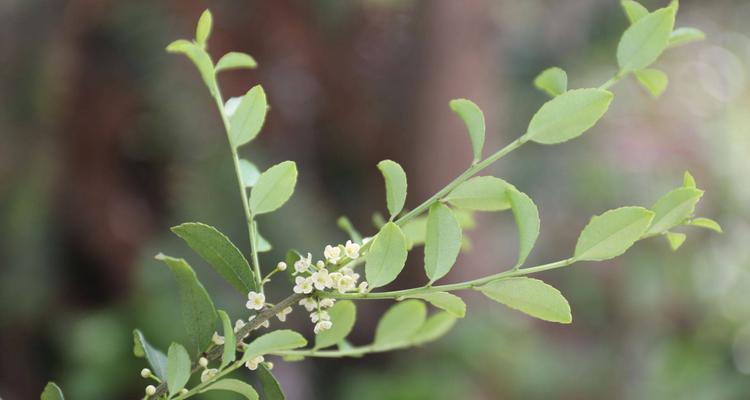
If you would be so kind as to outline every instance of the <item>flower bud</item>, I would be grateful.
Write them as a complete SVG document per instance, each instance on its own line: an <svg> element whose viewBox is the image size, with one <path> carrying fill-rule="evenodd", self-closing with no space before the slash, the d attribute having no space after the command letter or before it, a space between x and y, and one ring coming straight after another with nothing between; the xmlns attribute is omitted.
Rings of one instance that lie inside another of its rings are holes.
<svg viewBox="0 0 750 400"><path fill-rule="evenodd" d="M143 378L147 378L151 377L152 372L147 368L143 368L141 372L141 375Z"/></svg>
<svg viewBox="0 0 750 400"><path fill-rule="evenodd" d="M151 396L155 394L156 392L156 387L152 385L148 385L145 389L145 391L146 395Z"/></svg>

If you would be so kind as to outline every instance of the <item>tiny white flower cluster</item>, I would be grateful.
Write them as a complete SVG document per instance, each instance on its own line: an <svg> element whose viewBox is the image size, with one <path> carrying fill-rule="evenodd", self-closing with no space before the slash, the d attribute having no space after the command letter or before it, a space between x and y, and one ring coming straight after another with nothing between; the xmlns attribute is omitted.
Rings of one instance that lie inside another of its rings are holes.
<svg viewBox="0 0 750 400"><path fill-rule="evenodd" d="M312 256L309 252L306 257L302 257L294 263L295 284L293 288L294 292L300 294L310 294L315 290L319 291L334 290L342 294L355 290L365 294L368 290L368 283L364 281L358 283L361 276L348 266L349 262L357 260L360 256L361 246L349 240L343 245L327 245L323 252L325 260L320 260L313 263ZM329 314L323 309L329 308L333 305L335 300L330 298L323 298L319 301L314 297L306 297L299 302L310 314L311 320L315 325L314 332L317 334L332 327ZM334 269L340 264L344 264L338 270ZM332 267L335 272L330 272L327 267Z"/></svg>

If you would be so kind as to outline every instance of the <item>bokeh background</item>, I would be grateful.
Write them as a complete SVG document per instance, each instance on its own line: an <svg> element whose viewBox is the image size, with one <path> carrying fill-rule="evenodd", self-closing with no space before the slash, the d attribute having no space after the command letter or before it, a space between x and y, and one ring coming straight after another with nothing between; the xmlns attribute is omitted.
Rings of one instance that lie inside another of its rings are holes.
<svg viewBox="0 0 750 400"><path fill-rule="evenodd" d="M386 157L402 163L410 179L409 205L414 206L459 173L471 159L464 127L446 105L451 98L468 97L485 109L489 150L520 136L531 116L546 98L529 83L539 71L555 64L568 70L572 87L597 86L615 72L615 45L627 22L616 0L416 0L302 1L2 0L0 8L0 397L7 400L36 398L46 380L57 380L71 399L132 399L142 395L146 382L138 376L144 361L133 357L131 329L138 327L160 348L183 338L175 285L166 268L152 258L159 251L188 258L221 307L241 317L243 300L169 232L168 227L193 219L215 225L239 243L246 237L232 167L218 116L194 69L185 58L165 54L164 45L179 37L191 37L199 12L210 6L216 23L209 47L214 57L230 50L248 51L261 63L258 70L223 73L220 80L226 94L237 96L259 81L266 88L272 108L264 132L242 153L263 168L285 159L295 160L302 171L294 198L279 212L262 218L261 230L275 248L261 260L271 266L291 247L320 254L323 245L345 240L334 220L347 214L362 232L373 233L372 212L384 210L384 188L375 164ZM693 229L684 247L674 254L661 238L646 241L612 262L586 264L542 275L570 298L575 322L567 326L538 322L468 292L469 313L445 339L420 349L354 359L276 363L275 370L290 399L750 399L750 184L750 24L750 2L743 0L683 0L677 26L695 26L705 31L709 40L670 51L657 65L671 76L670 87L657 102L630 80L615 86L616 98L607 117L581 139L559 146L527 145L490 169L532 196L540 207L543 230L530 265L568 257L578 233L590 216L621 205L647 205L678 184L688 168L707 192L698 212L722 222L724 235ZM466 279L501 270L514 262L516 239L512 218L507 214L478 216L478 226L469 233L474 248L460 259L449 279ZM351 341L369 342L375 322L388 303L359 303L360 320ZM406 268L404 285L423 283L418 250ZM305 314L296 311L291 326L310 335ZM651 10L667 1L644 1Z"/></svg>

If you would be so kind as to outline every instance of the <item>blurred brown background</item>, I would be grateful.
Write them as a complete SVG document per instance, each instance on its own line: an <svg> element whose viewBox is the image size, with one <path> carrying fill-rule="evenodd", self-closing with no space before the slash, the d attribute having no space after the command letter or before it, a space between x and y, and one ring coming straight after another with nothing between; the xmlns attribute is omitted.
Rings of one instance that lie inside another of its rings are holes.
<svg viewBox="0 0 750 400"><path fill-rule="evenodd" d="M451 98L470 97L484 109L488 125L487 149L496 148L520 135L545 96L532 88L531 79L546 66L558 65L568 71L572 87L597 86L615 72L615 47L627 22L616 0L422 0L297 1L1 0L0 9L0 397L7 400L36 398L46 380L55 379L72 399L131 399L143 394L142 361L132 357L132 328L139 327L160 348L182 338L175 284L164 267L151 259L158 250L190 259L218 305L241 317L243 301L168 231L169 227L191 219L215 225L240 244L245 232L230 159L217 112L192 66L183 58L165 54L164 45L179 37L192 37L195 22L205 7L215 13L210 51L215 57L231 50L247 51L259 61L259 70L223 73L220 82L227 96L237 96L259 81L266 89L272 109L262 134L242 153L263 169L286 158L298 162L301 177L293 201L261 221L263 233L276 248L261 260L273 266L290 247L319 253L325 244L345 240L333 221L347 214L364 233L372 233L371 214L384 209L383 185L375 164L386 157L402 163L410 179L408 205L415 206L465 168L471 156L463 126L446 105ZM290 399L747 399L750 395L750 226L750 135L750 68L750 3L744 0L682 1L677 26L695 26L705 31L709 40L670 51L657 65L670 75L670 88L657 102L630 80L615 87L616 98L607 117L584 137L562 146L522 148L490 169L533 197L541 210L542 234L530 261L531 265L567 257L589 216L621 205L650 203L680 182L683 170L689 169L707 193L698 212L721 221L725 235L692 230L683 249L673 254L661 239L648 240L614 262L585 264L542 276L565 292L573 307L574 325L560 326L535 321L469 293L469 314L444 340L421 349L356 359L276 363L275 369ZM474 250L463 256L448 279L465 279L501 270L515 261L515 229L509 215L482 215L471 237ZM366 343L386 303L361 303L353 342ZM419 252L415 252L405 272L408 284L423 284ZM309 333L305 315L296 311L292 326ZM643 1L652 10L667 1Z"/></svg>

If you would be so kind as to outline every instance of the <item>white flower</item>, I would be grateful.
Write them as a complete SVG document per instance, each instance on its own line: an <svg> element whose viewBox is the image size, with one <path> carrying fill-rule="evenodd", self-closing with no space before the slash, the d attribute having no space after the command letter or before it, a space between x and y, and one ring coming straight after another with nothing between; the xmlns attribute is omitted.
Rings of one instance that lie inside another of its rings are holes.
<svg viewBox="0 0 750 400"><path fill-rule="evenodd" d="M331 321L327 320L323 320L315 324L314 331L314 333L317 334L321 333L321 332L329 329L333 326L332 325Z"/></svg>
<svg viewBox="0 0 750 400"><path fill-rule="evenodd" d="M308 294L313 291L313 282L311 278L306 278L298 276L295 280L296 285L294 286L293 291L296 293L301 293Z"/></svg>
<svg viewBox="0 0 750 400"><path fill-rule="evenodd" d="M295 272L298 273L302 273L307 272L307 271L311 265L312 261L311 260L311 255L309 252L306 258L301 258L297 261L294 264Z"/></svg>
<svg viewBox="0 0 750 400"><path fill-rule="evenodd" d="M343 275L339 272L332 272L334 273L330 273L329 276L331 278L332 282L331 288L336 289L338 288L338 283L340 279Z"/></svg>
<svg viewBox="0 0 750 400"><path fill-rule="evenodd" d="M253 291L248 293L248 301L246 304L246 308L253 310L260 310L264 308L265 302L265 295L261 293L257 293Z"/></svg>
<svg viewBox="0 0 750 400"><path fill-rule="evenodd" d="M324 250L324 256L329 263L334 264L335 264L340 260L341 256L341 249L337 246L335 246L327 245Z"/></svg>
<svg viewBox="0 0 750 400"><path fill-rule="evenodd" d="M321 268L321 269L315 272L311 275L311 279L314 285L317 290L323 290L333 285L333 281L330 277L328 272L325 268Z"/></svg>
<svg viewBox="0 0 750 400"><path fill-rule="evenodd" d="M267 328L270 327L270 321L268 320L266 320L260 324L259 327L263 327ZM256 316L251 316L248 320L248 322L252 321L255 317ZM258 329L257 327L256 329Z"/></svg>
<svg viewBox="0 0 750 400"><path fill-rule="evenodd" d="M250 370L255 370L257 369L259 364L264 361L264 357L262 356L258 356L249 360L245 363L245 367L246 367Z"/></svg>
<svg viewBox="0 0 750 400"><path fill-rule="evenodd" d="M201 374L201 382L205 382L214 378L218 373L218 369L205 369Z"/></svg>
<svg viewBox="0 0 750 400"><path fill-rule="evenodd" d="M319 304L321 308L329 308L333 306L335 302L335 299L331 298L325 298L320 300Z"/></svg>
<svg viewBox="0 0 750 400"><path fill-rule="evenodd" d="M328 312L326 311L317 311L311 313L310 316L312 322L315 323L319 321L330 320L330 316Z"/></svg>
<svg viewBox="0 0 750 400"><path fill-rule="evenodd" d="M358 287L358 290L360 294L364 294L368 292L368 282L364 281L360 283Z"/></svg>
<svg viewBox="0 0 750 400"><path fill-rule="evenodd" d="M280 320L278 321L285 322L286 320L286 316L292 312L292 307L286 307L280 312L276 314L276 317Z"/></svg>
<svg viewBox="0 0 750 400"><path fill-rule="evenodd" d="M280 271L285 271L287 268L287 264L284 262L282 261L277 264L277 269Z"/></svg>
<svg viewBox="0 0 750 400"><path fill-rule="evenodd" d="M339 292L343 294L356 288L356 282L351 276L347 275L343 275L338 281L336 285Z"/></svg>
<svg viewBox="0 0 750 400"><path fill-rule="evenodd" d="M215 331L212 337L212 342L217 345L223 345L225 342L224 337L220 335L216 332Z"/></svg>
<svg viewBox="0 0 750 400"><path fill-rule="evenodd" d="M316 300L312 297L308 297L301 299L298 304L305 307L305 309L309 312L317 308L317 304Z"/></svg>
<svg viewBox="0 0 750 400"><path fill-rule="evenodd" d="M353 260L359 258L360 245L356 243L354 243L350 240L347 240L346 244L345 245L344 252L346 256L347 257Z"/></svg>
<svg viewBox="0 0 750 400"><path fill-rule="evenodd" d="M355 282L359 279L360 275L354 272L351 268L347 267L343 267L340 271L343 275L351 277Z"/></svg>

